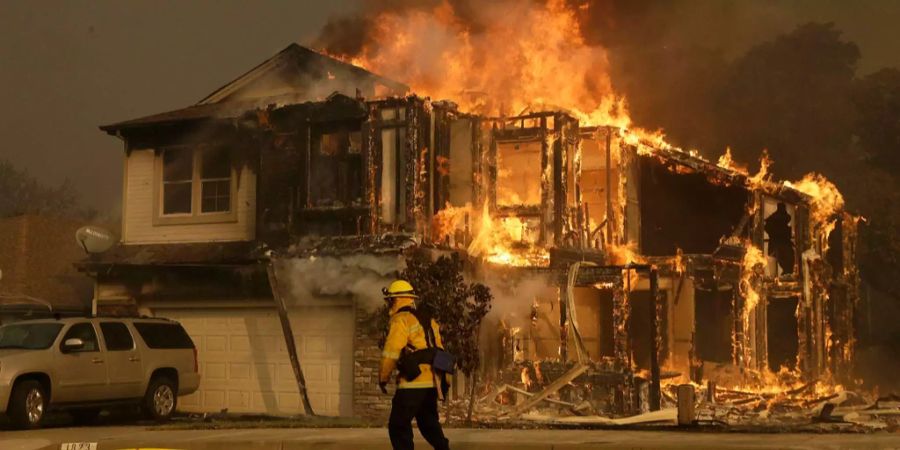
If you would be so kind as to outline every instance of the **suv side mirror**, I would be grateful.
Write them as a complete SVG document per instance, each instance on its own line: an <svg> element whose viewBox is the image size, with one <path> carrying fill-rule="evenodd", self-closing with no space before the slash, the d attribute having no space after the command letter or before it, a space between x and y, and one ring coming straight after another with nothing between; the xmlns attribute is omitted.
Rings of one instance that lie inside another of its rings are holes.
<svg viewBox="0 0 900 450"><path fill-rule="evenodd" d="M71 338L66 340L63 344L62 349L63 353L67 353L73 351L82 349L84 347L84 343L82 339L76 338Z"/></svg>

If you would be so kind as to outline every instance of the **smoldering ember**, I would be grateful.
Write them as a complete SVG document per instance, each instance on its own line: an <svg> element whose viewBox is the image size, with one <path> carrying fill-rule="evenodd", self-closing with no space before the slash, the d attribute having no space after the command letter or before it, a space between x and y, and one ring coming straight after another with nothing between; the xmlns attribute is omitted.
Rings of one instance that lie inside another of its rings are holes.
<svg viewBox="0 0 900 450"><path fill-rule="evenodd" d="M729 149L716 160L669 143L662 131L647 131L631 121L625 99L615 94L598 56L587 46L575 45L569 57L554 54L553 46L536 48L532 59L518 60L553 88L518 85L522 74L494 82L474 79L498 75L510 61L498 50L498 61L482 67L473 64L483 42L445 50L434 64L445 65L444 78L425 76L416 68L408 35L391 44L383 36L398 30L388 16L370 47L353 55L292 44L188 107L100 126L101 131L121 141L124 158L121 241L80 261L76 268L94 283L92 314L101 317L163 317L180 322L196 345L195 359L202 378L197 391L178 400L178 410L211 422L232 417L341 416L383 425L391 410L391 397L379 392L379 369L387 324L382 288L399 278L410 278L424 303L431 300L450 350L473 352L462 359L441 415L451 425L496 428L661 428L685 426L735 430L852 431L896 430L900 423L900 397L868 385L855 369L862 314L858 243L863 218L829 178L814 172L796 180L778 180L769 169L775 163L764 150L757 161L737 161ZM571 17L548 6L544 39L578 40ZM101 229L87 229L93 240L106 239Z"/></svg>

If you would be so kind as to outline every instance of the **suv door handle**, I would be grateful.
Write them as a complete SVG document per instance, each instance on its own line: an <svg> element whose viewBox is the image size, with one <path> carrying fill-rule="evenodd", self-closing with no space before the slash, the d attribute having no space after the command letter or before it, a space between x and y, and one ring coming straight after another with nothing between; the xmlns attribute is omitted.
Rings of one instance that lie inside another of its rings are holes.
<svg viewBox="0 0 900 450"><path fill-rule="evenodd" d="M136 356L132 356L127 359L131 362L139 362L140 360L140 358Z"/></svg>
<svg viewBox="0 0 900 450"><path fill-rule="evenodd" d="M103 360L99 358L95 358L90 361L95 364L99 364L103 363Z"/></svg>

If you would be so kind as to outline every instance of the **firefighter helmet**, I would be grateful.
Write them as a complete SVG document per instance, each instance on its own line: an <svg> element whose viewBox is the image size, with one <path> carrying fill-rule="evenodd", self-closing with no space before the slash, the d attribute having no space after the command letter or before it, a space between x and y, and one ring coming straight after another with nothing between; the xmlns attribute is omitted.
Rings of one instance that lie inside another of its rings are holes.
<svg viewBox="0 0 900 450"><path fill-rule="evenodd" d="M401 298L401 297L414 298L419 298L415 293L413 286L408 282L404 280L397 280L392 282L388 288L383 288L382 291L386 299Z"/></svg>

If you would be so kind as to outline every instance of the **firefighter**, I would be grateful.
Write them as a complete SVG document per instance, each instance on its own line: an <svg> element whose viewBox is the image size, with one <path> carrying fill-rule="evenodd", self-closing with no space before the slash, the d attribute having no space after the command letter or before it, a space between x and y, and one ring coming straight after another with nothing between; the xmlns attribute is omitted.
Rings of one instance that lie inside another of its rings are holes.
<svg viewBox="0 0 900 450"><path fill-rule="evenodd" d="M430 363L423 359L419 362L414 356L425 352L415 352L428 349L430 341L436 348L443 348L437 321L427 319L433 332L433 339L426 341L426 331L417 317L424 317L415 311L415 301L417 297L411 284L403 280L396 280L383 290L385 301L390 305L390 319L389 330L383 350L379 378L379 385L383 393L387 393L386 386L395 368L399 369L398 384L393 400L388 426L390 440L394 449L414 449L411 420L415 417L420 433L435 450L449 450L449 442L444 436L438 414L438 390L445 387L445 375L441 374L439 382Z"/></svg>

